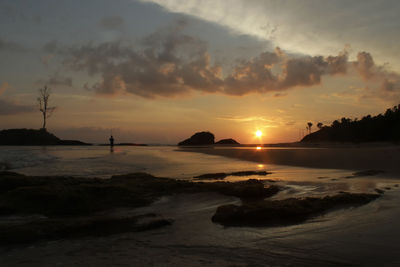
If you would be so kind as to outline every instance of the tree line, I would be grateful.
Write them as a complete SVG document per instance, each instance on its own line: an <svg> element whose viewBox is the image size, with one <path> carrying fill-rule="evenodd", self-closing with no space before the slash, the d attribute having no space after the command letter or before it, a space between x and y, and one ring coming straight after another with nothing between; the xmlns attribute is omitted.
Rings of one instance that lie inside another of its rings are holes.
<svg viewBox="0 0 400 267"><path fill-rule="evenodd" d="M385 113L374 116L368 115L363 117L359 120L357 118L353 120L349 118L344 117L339 120L334 120L330 126L325 126L321 123L316 124L319 130L313 133L311 132L312 122L307 122L307 128L310 133L301 140L303 142L318 142L322 141L329 142L365 142L400 141L400 104L391 108L387 109Z"/></svg>

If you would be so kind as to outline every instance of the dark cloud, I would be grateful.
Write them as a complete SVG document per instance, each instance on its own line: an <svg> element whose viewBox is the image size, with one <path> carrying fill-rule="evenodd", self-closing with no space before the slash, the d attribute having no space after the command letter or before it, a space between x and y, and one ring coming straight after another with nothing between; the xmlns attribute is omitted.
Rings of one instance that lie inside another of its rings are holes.
<svg viewBox="0 0 400 267"><path fill-rule="evenodd" d="M64 49L68 55L65 59L64 64L74 70L82 70L87 71L89 75L101 75L103 81L93 86L97 92L105 94L112 94L122 90L141 96L150 98L158 96L172 96L184 94L194 90L209 92L216 92L222 84L220 76L220 67L216 65L211 65L205 43L190 36L179 33L183 23L178 23L172 27L154 33L143 40L141 49L135 49L131 46L118 42L105 43L97 45L90 44L79 47ZM52 51L57 50L57 46L48 44L46 48Z"/></svg>
<svg viewBox="0 0 400 267"><path fill-rule="evenodd" d="M122 17L118 16L108 16L110 17L105 17L101 19L99 23L102 28L106 30L120 30L122 29L124 24L124 20Z"/></svg>
<svg viewBox="0 0 400 267"><path fill-rule="evenodd" d="M373 59L370 53L366 52L359 52L357 56L357 61L353 62L354 66L359 73L361 77L367 80L373 77L374 75L378 70L377 70Z"/></svg>
<svg viewBox="0 0 400 267"><path fill-rule="evenodd" d="M266 93L264 92L286 90L296 86L311 86L321 83L321 75L327 75L342 74L346 73L347 67L347 52L344 51L337 56L330 56L326 58L319 56L315 57L305 56L290 57L277 47L274 52L264 52L257 57L245 62L240 63L235 69L232 74L225 79L224 88L224 92L228 94L239 95L243 95L252 92ZM282 69L280 71L274 71L274 67Z"/></svg>
<svg viewBox="0 0 400 267"><path fill-rule="evenodd" d="M278 48L271 52L264 52L248 60L238 60L230 72L223 76L221 66L211 61L206 43L183 32L187 21L182 20L168 27L161 29L146 37L136 46L118 41L96 44L91 43L80 46L70 47L61 47L54 41L47 43L44 47L45 51L63 56L65 66L76 71L84 71L91 75L101 76L101 81L89 87L101 94L114 94L120 92L126 92L149 98L161 96L168 97L186 94L195 91L233 95L243 95L251 93L259 93L274 92L278 94L295 87L310 87L321 83L323 76L347 74L348 69L353 68L366 80L373 78L381 80L386 91L397 91L399 79L398 75L385 71L383 67L376 66L371 55L366 52L359 53L356 61L349 61L347 50L342 51L336 56L312 56L287 54Z"/></svg>
<svg viewBox="0 0 400 267"><path fill-rule="evenodd" d="M34 106L23 105L17 104L11 101L3 99L0 99L0 115L12 115L16 114L32 112L36 110L35 109Z"/></svg>
<svg viewBox="0 0 400 267"><path fill-rule="evenodd" d="M357 61L353 62L353 65L360 75L365 81L372 80L377 82L381 84L377 92L370 92L370 97L377 97L384 100L393 101L392 103L395 103L400 100L400 75L392 71L387 70L384 66L380 66L376 65L371 54L365 51L358 53L357 57Z"/></svg>

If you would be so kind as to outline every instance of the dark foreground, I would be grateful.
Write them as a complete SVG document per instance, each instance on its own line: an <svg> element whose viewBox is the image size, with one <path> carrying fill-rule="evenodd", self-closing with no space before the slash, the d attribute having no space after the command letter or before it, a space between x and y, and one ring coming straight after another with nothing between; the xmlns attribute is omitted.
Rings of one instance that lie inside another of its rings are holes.
<svg viewBox="0 0 400 267"><path fill-rule="evenodd" d="M25 216L30 219L16 223L0 223L0 245L8 247L12 245L33 243L42 240L53 240L69 238L81 238L87 236L104 236L128 232L138 232L163 227L173 224L176 218L165 218L162 213L144 212L140 214L123 214L112 212L117 209L145 207L164 196L204 193L215 193L239 198L241 205L222 205L216 208L212 221L226 226L260 226L264 227L296 224L301 223L309 219L336 209L363 205L379 197L379 194L365 194L341 193L337 195L320 198L311 198L276 200L265 200L279 192L281 188L266 181L250 180L232 183L228 182L194 182L156 177L143 173L113 176L109 179L94 179L63 177L36 177L26 176L10 172L2 172L0 176L0 215L4 218L9 218L13 216Z"/></svg>

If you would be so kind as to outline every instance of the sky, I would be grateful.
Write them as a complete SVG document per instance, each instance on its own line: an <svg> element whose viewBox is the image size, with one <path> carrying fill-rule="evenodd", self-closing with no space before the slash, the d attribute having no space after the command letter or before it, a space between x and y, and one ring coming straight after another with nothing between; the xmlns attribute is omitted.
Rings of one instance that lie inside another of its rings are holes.
<svg viewBox="0 0 400 267"><path fill-rule="evenodd" d="M217 139L233 138L242 143L273 143L298 141L306 132L307 122L312 122L314 131L318 122L328 125L341 117L360 118L368 114L376 115L400 103L400 16L400 1L388 0L335 0L197 0L76 0L64 1L42 0L1 0L0 5L0 129L15 128L41 128L42 117L37 104L39 89L48 86L51 90L50 105L56 108L47 123L47 130L64 139L77 139L88 142L106 143L112 131L116 142L128 142L158 144L174 144L200 131L211 131ZM264 132L261 138L254 137L257 130Z"/></svg>

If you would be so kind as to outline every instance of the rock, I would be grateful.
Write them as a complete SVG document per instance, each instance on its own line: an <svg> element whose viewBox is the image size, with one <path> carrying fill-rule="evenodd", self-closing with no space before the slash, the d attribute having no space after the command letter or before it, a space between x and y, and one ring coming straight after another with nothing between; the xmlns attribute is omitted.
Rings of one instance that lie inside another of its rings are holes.
<svg viewBox="0 0 400 267"><path fill-rule="evenodd" d="M33 129L8 129L0 131L0 145L8 145L25 146L27 145L32 146L63 145L92 145L90 144L79 141L73 140L62 140L50 133L44 129L37 130Z"/></svg>
<svg viewBox="0 0 400 267"><path fill-rule="evenodd" d="M188 146L207 145L213 145L214 143L214 138L215 138L213 134L209 132L200 132L196 133L189 138L177 144L180 146Z"/></svg>
<svg viewBox="0 0 400 267"><path fill-rule="evenodd" d="M214 144L218 145L237 145L239 144L236 140L229 138L231 139L224 139L220 140Z"/></svg>
<svg viewBox="0 0 400 267"><path fill-rule="evenodd" d="M42 129L41 130L27 129L9 129L0 131L0 145L57 145L61 140L54 135Z"/></svg>
<svg viewBox="0 0 400 267"><path fill-rule="evenodd" d="M196 179L205 180L221 180L227 177L229 175L226 173L208 173L210 174L205 174L193 177Z"/></svg>
<svg viewBox="0 0 400 267"><path fill-rule="evenodd" d="M226 226L275 226L295 224L303 222L310 218L323 214L329 211L351 206L360 206L368 203L381 196L376 194L358 194L342 193L334 196L327 196L323 198L314 198L310 197L302 199L293 198L281 200L267 200L252 202L247 202L240 206L234 205L225 205L218 207L216 212L212 218L212 221Z"/></svg>
<svg viewBox="0 0 400 267"><path fill-rule="evenodd" d="M384 171L382 170L364 170L366 171L361 171L352 173L352 175L351 176L347 176L344 178L354 178L366 176L373 176L384 173Z"/></svg>
<svg viewBox="0 0 400 267"><path fill-rule="evenodd" d="M376 192L380 194L383 194L384 192L385 191L377 188L376 187L375 192Z"/></svg>

